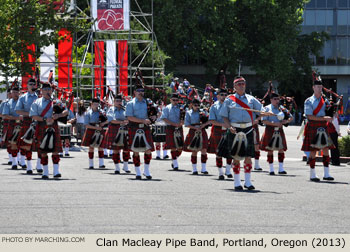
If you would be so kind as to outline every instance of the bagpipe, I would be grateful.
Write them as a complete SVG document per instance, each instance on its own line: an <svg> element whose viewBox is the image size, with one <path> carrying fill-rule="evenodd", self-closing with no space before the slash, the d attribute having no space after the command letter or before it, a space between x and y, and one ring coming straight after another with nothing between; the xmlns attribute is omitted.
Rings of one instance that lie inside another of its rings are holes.
<svg viewBox="0 0 350 252"><path fill-rule="evenodd" d="M329 98L327 98L326 94L323 93L323 95L324 99L328 99L329 103L330 104L326 104L326 111L325 109L326 116L328 116L332 117L337 113L342 110L343 104L343 95L340 95L330 89L323 87L323 91L327 92L329 94ZM336 101L333 99L333 95L335 97Z"/></svg>

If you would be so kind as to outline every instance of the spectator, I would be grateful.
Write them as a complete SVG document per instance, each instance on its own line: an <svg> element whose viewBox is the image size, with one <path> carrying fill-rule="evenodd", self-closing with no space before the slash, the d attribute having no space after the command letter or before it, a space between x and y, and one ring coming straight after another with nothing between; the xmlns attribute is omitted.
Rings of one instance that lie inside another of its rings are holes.
<svg viewBox="0 0 350 252"><path fill-rule="evenodd" d="M188 80L185 78L183 84L186 89L189 88L190 84Z"/></svg>

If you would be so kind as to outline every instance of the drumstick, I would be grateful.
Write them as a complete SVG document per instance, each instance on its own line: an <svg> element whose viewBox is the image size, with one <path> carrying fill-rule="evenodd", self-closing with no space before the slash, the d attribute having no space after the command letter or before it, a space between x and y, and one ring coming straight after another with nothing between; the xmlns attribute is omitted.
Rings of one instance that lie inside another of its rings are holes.
<svg viewBox="0 0 350 252"><path fill-rule="evenodd" d="M248 111L256 112L262 114L260 115L271 116L276 116L278 115L271 112L266 112L258 110L253 109L249 109L241 107L231 107L234 109L238 109Z"/></svg>

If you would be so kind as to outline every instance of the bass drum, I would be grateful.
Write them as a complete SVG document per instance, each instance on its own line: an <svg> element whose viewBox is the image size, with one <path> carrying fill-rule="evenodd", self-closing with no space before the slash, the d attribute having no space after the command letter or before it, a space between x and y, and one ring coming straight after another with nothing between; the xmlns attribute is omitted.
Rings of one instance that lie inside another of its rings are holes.
<svg viewBox="0 0 350 252"><path fill-rule="evenodd" d="M156 142L166 142L166 127L167 125L162 121L160 122L156 122L153 126L152 124L152 129L153 141Z"/></svg>
<svg viewBox="0 0 350 252"><path fill-rule="evenodd" d="M59 125L61 139L69 139L71 138L72 130L72 125L70 123L64 124L60 122L58 122L58 127Z"/></svg>

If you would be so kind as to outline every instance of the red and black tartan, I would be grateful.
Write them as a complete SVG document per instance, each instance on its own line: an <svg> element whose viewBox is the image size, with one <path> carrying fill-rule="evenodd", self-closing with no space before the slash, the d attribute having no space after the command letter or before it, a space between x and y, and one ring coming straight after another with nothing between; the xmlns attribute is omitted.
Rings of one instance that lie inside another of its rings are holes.
<svg viewBox="0 0 350 252"><path fill-rule="evenodd" d="M304 132L304 137L303 144L301 150L304 151L318 151L319 149L314 148L310 146L312 143L312 142L316 136L317 132L317 129L321 127L321 128L325 128L328 136L330 139L329 133L327 127L327 122L325 121L310 121L306 124ZM335 147L334 145L327 147L330 149L334 149Z"/></svg>
<svg viewBox="0 0 350 252"><path fill-rule="evenodd" d="M255 144L259 145L261 144L260 141L260 136L259 131L258 124L254 124L253 126L254 130L255 142Z"/></svg>
<svg viewBox="0 0 350 252"><path fill-rule="evenodd" d="M226 133L226 130L223 130L221 126L213 126L211 130L211 134L209 139L209 143L208 147L207 152L210 153L216 154L217 152L217 148L220 141L224 133Z"/></svg>
<svg viewBox="0 0 350 252"><path fill-rule="evenodd" d="M39 151L42 153L48 153L50 152L45 152L41 150L40 151L40 146L45 135L46 130L48 127L46 124L46 122L39 122L36 127L35 136L36 142L36 146L35 151ZM61 140L60 135L60 131L58 125L56 120L52 126L54 128L55 132L55 139L54 150L51 152L58 153L63 152Z"/></svg>
<svg viewBox="0 0 350 252"><path fill-rule="evenodd" d="M195 135L195 131L197 130L191 129L190 129L186 137L184 145L184 151L188 152L192 152L192 150L187 149L187 145L188 146L190 145L192 140ZM202 149L207 149L208 147L208 137L207 133L205 129L202 129L202 136L203 140Z"/></svg>
<svg viewBox="0 0 350 252"><path fill-rule="evenodd" d="M95 129L88 128L87 130L86 128L81 144L81 146L84 146L89 147L91 143L91 139L93 136L95 132ZM103 142L105 137L106 131L104 130L102 130L101 133L103 135L103 139L101 144L100 147L101 148Z"/></svg>
<svg viewBox="0 0 350 252"><path fill-rule="evenodd" d="M168 125L167 124L166 131L166 140L165 149L176 149L176 147L174 137L174 133L176 128L174 126ZM179 130L183 141L184 141L183 130L182 126Z"/></svg>
<svg viewBox="0 0 350 252"><path fill-rule="evenodd" d="M17 122L14 120L9 120L8 123L6 134L5 144L6 146L10 144L8 141L9 141L12 136L14 128L16 127L14 126L21 125L21 122Z"/></svg>
<svg viewBox="0 0 350 252"><path fill-rule="evenodd" d="M8 127L9 123L9 120L5 119L2 120L3 124L2 136L4 137L7 132ZM4 138L2 142L1 140L1 147L6 147L5 141L7 140L5 139Z"/></svg>
<svg viewBox="0 0 350 252"><path fill-rule="evenodd" d="M272 151L267 149L266 148L268 145L269 144L274 132L274 128L276 127L270 126L266 126L265 130L262 136L259 148L264 151ZM287 150L287 146L285 134L283 128L279 128L279 130L282 140L283 150L285 151Z"/></svg>
<svg viewBox="0 0 350 252"><path fill-rule="evenodd" d="M101 149L102 148L112 149L117 151L122 150L128 151L129 149L128 143L126 142L127 143L123 146L117 146L113 145L114 140L116 136L118 133L120 126L120 124L110 124L105 134L105 136L101 145Z"/></svg>
<svg viewBox="0 0 350 252"><path fill-rule="evenodd" d="M22 136L26 133L30 126L32 122L32 119L29 117L24 117L24 121L23 119L21 126L22 124L21 132L20 130L19 138L17 144L19 148L26 146L30 146L32 145L28 144L21 139Z"/></svg>
<svg viewBox="0 0 350 252"><path fill-rule="evenodd" d="M138 129L142 129L145 133L146 139L148 143L151 147L151 149L149 150L153 151L155 150L153 140L152 134L150 128L151 127L146 126L142 128L138 127L138 124L132 124L134 123L130 124L128 128L129 144L130 148L131 148L134 138Z"/></svg>

